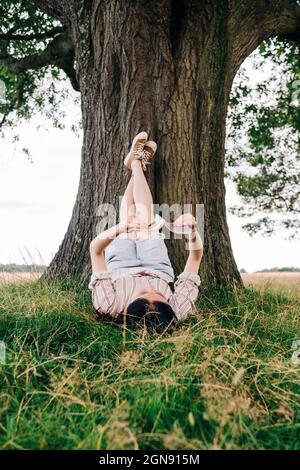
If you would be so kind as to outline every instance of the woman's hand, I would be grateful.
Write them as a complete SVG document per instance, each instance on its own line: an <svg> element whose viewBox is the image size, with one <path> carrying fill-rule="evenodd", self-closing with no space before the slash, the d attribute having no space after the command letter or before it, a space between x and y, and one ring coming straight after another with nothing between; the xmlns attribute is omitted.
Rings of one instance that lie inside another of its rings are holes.
<svg viewBox="0 0 300 470"><path fill-rule="evenodd" d="M189 213L187 213L180 216L175 220L174 225L175 226L177 227L182 226L188 226L192 227L192 231L195 231L197 227L197 223L195 217L193 217L193 215Z"/></svg>
<svg viewBox="0 0 300 470"><path fill-rule="evenodd" d="M118 227L118 231L119 233L123 233L127 232L128 233L133 231L144 230L148 228L148 225L141 220L139 219L135 216L130 216L127 220L127 221L123 223L119 223L117 227Z"/></svg>
<svg viewBox="0 0 300 470"><path fill-rule="evenodd" d="M184 272L188 272L198 274L200 265L202 259L203 253L203 243L200 235L197 229L197 223L195 218L191 213L186 213L177 218L175 222L174 221L174 226L187 226L191 227L191 232L183 234L187 240L187 248L189 252L189 255L185 265Z"/></svg>

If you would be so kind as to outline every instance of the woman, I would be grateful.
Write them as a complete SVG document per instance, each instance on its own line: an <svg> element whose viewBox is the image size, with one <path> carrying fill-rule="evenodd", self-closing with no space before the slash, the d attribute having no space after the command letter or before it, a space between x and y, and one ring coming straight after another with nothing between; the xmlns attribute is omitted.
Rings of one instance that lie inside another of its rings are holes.
<svg viewBox="0 0 300 470"><path fill-rule="evenodd" d="M134 139L130 150L123 163L131 170L132 175L121 202L119 223L98 235L90 244L90 253L92 265L92 273L89 288L92 292L92 299L99 318L123 319L125 313L127 324L142 319L148 324L165 326L184 320L193 309L201 279L198 274L203 252L201 239L197 229L195 218L190 214L184 214L175 221L174 226L191 226L191 233L189 237L189 255L184 270L178 277L174 285L174 272L168 254L163 235L159 231L165 221L161 218L154 217L152 196L144 174L146 167L155 153L157 146L155 142L148 140L147 132L140 132Z"/></svg>

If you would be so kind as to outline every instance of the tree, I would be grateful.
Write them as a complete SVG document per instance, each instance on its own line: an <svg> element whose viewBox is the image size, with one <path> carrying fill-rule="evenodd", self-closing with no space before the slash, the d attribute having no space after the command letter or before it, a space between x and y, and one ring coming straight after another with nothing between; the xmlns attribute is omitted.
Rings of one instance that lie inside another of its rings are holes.
<svg viewBox="0 0 300 470"><path fill-rule="evenodd" d="M266 68L265 78L250 85L245 66L240 69L234 82L229 108L226 162L227 175L235 182L238 193L242 198L243 204L232 207L231 211L238 216L247 217L247 223L242 226L252 234L258 231L265 235L271 235L275 230L283 229L289 238L294 238L299 234L300 222L299 218L300 206L300 100L300 63L299 44L271 38L262 44L252 56L252 66L261 73Z"/></svg>
<svg viewBox="0 0 300 470"><path fill-rule="evenodd" d="M243 61L265 39L274 36L299 41L300 16L298 3L294 0L152 0L145 2L138 0L35 0L31 2L20 2L23 9L31 6L31 19L36 13L32 11L33 3L47 16L42 21L55 20L51 27L28 32L34 40L47 38L44 50L24 56L12 57L8 45L19 40L24 42L30 38L17 39L15 29L3 32L1 57L9 73L13 75L51 64L64 70L81 94L82 122L84 133L80 182L72 216L66 235L48 270L48 277L89 272L89 243L95 232L97 206L102 202L117 203L127 181L123 175L124 150L129 148L131 139L139 130L146 130L158 144L158 154L148 174L156 203L203 203L205 208L205 255L202 268L202 277L206 285L241 285L241 278L233 257L226 218L224 178L226 118L232 82ZM172 240L170 245L176 268L180 270L183 260L183 247L175 249Z"/></svg>

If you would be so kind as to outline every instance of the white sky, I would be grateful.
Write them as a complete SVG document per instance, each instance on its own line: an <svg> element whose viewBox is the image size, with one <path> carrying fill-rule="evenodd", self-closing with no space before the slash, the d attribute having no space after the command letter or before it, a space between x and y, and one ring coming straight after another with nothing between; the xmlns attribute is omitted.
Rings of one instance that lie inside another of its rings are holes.
<svg viewBox="0 0 300 470"><path fill-rule="evenodd" d="M49 263L59 246L67 229L76 195L79 178L81 143L81 139L69 130L59 130L46 123L49 130L41 129L37 131L36 127L44 121L37 115L28 123L20 125L17 129L20 139L19 143L12 144L11 131L7 130L5 139L0 141L0 263ZM300 267L300 252L299 241L287 241L285 232L276 232L271 238L258 235L251 237L240 228L245 221L229 214L228 219L233 250L239 268L243 268L250 272L266 268L289 266ZM238 198L232 184L227 189L227 206L237 204ZM73 119L74 106L70 98L65 107L70 128ZM21 151L22 147L28 147L33 159L32 164Z"/></svg>

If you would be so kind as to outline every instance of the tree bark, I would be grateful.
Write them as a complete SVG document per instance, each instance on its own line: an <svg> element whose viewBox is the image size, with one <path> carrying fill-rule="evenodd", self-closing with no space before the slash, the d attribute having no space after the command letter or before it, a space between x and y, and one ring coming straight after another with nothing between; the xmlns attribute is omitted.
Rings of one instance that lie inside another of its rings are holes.
<svg viewBox="0 0 300 470"><path fill-rule="evenodd" d="M89 244L96 233L97 207L102 203L118 204L118 197L122 194L130 176L123 166L123 160L136 133L145 129L158 144L158 150L148 175L155 203L204 204L204 257L201 269L203 285L241 285L241 279L233 256L226 218L224 175L225 135L227 107L233 78L242 61L269 33L260 29L250 44L238 46L235 36L241 10L234 1L183 0L121 1L115 0L86 2L75 0L64 5L68 12L67 26L74 43L77 68L77 78L80 85L84 134L80 180L77 197L69 227L62 243L47 271L45 278L81 274L85 280L90 273ZM182 269L186 254L183 244L177 240L169 242L170 254L177 273ZM249 28L250 20L244 29Z"/></svg>

